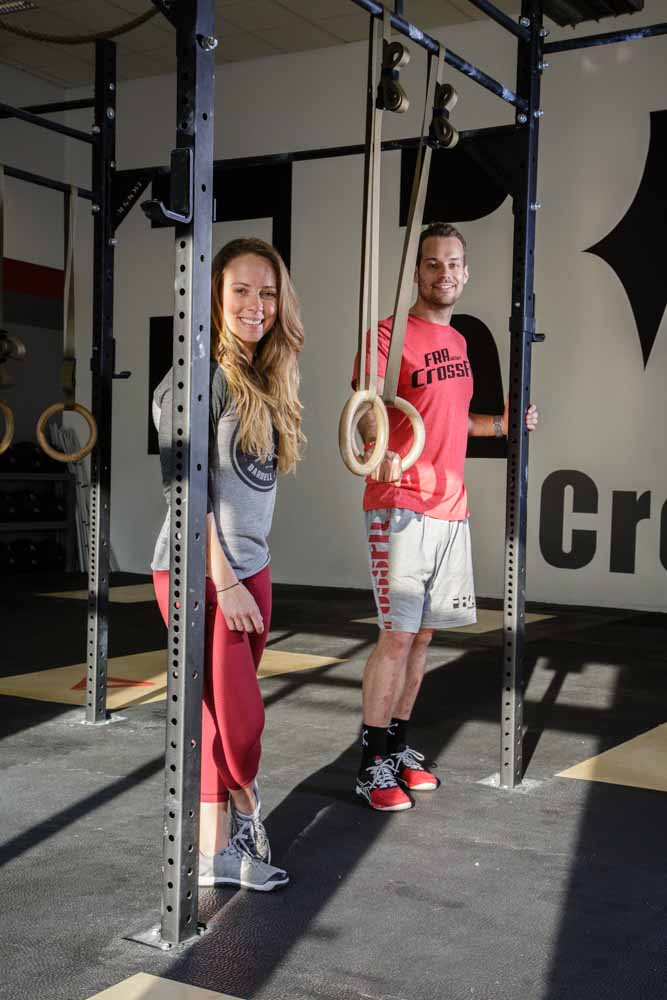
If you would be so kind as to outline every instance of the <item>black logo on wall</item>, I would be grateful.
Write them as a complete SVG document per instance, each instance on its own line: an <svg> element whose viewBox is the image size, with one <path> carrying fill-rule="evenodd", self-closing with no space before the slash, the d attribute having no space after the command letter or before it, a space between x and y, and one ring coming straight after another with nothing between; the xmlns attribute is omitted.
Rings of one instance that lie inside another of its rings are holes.
<svg viewBox="0 0 667 1000"><path fill-rule="evenodd" d="M238 439L239 428L237 427L233 434L230 446L230 457L235 472L246 485L259 492L268 492L274 488L277 476L277 460L274 455L265 462L240 450Z"/></svg>
<svg viewBox="0 0 667 1000"><path fill-rule="evenodd" d="M605 238L584 252L595 254L607 262L620 280L628 297L635 319L645 367L648 361L667 303L667 283L665 271L664 235L667 224L667 196L665 192L665 179L667 175L667 110L650 114L651 126L650 142L643 176L633 202L622 220Z"/></svg>

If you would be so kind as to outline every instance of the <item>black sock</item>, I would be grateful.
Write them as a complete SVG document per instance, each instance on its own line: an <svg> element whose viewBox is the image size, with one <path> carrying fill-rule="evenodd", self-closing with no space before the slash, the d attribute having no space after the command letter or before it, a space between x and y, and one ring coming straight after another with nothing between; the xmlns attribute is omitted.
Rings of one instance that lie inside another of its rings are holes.
<svg viewBox="0 0 667 1000"><path fill-rule="evenodd" d="M370 726L362 722L361 740L362 748L362 756L361 760L360 771L373 764L376 757L385 758L387 754L387 731L385 727L380 727Z"/></svg>
<svg viewBox="0 0 667 1000"><path fill-rule="evenodd" d="M391 724L387 729L387 749L390 754L399 752L405 748L407 744L407 730L410 721L396 718L392 718Z"/></svg>

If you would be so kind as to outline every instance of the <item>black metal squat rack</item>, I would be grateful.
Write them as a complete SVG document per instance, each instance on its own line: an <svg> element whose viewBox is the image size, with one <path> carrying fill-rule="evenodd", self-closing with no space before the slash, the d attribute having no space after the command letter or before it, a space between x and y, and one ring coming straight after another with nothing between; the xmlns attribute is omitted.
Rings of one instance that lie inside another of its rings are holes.
<svg viewBox="0 0 667 1000"><path fill-rule="evenodd" d="M209 368L211 233L212 222L215 0L151 0L175 29L177 54L177 137L171 160L169 208L156 198L143 207L156 224L175 226L174 385L173 418L176 477L172 487L170 622L168 640L164 848L161 924L138 938L164 950L198 936L197 889L202 668L203 660ZM525 632L528 436L522 419L530 396L532 344L544 338L535 329L534 260L541 80L545 54L667 34L667 23L545 44L544 12L558 19L559 0L523 0L518 24L488 0L467 0L518 39L516 90L512 91L449 49L445 54L446 63L516 108L515 126L460 133L471 141L501 131L514 134L517 171L513 188L514 221L510 369L510 412L507 472L503 668L499 785L511 789L522 781L523 653ZM92 380L92 409L99 428L99 441L92 455L86 722L97 724L107 721L106 696L110 546L110 496L112 393L114 371L113 304L115 231L161 169L115 170L115 45L108 41L96 43L94 102L76 101L21 109L0 104L0 117L15 117L92 145L92 191L79 190L79 196L90 200L95 215ZM359 153L361 145L215 163L231 168ZM93 106L96 113L91 135L45 119L39 114ZM438 53L440 44L403 17L403 2L395 0L392 27L429 52ZM636 11L639 0L615 0L608 10L609 0L584 0L594 8L590 15ZM7 175L65 192L68 185L6 166ZM374 17L383 17L383 5L373 0L351 0ZM384 142L383 149L409 148L416 140Z"/></svg>
<svg viewBox="0 0 667 1000"><path fill-rule="evenodd" d="M170 208L157 201L147 204L147 214L156 221L175 226L176 262L174 348L175 385L174 398L174 434L177 476L173 486L171 611L169 633L164 892L161 947L196 933L198 803L201 714L201 668L203 647L206 503L213 140L213 116L215 0L153 0L175 29L178 70L176 149L172 152ZM116 120L116 47L110 40L96 42L94 99L16 108L0 102L0 117L18 119L92 146L92 190L78 189L79 196L90 201L94 219L94 261L92 371L92 411L99 430L97 443L91 455L87 640L86 723L107 723L108 606L109 602L112 381L116 376L113 330L114 256L115 232L152 179L155 171L117 171L115 160ZM40 116L93 106L94 122L90 134ZM68 194L69 185L6 165L6 175Z"/></svg>

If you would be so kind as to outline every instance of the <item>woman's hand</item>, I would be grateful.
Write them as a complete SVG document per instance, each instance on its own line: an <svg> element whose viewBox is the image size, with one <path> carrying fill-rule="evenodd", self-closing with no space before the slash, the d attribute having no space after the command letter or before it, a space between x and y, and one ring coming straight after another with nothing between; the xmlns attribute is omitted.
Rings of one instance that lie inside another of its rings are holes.
<svg viewBox="0 0 667 1000"><path fill-rule="evenodd" d="M387 450L384 457L379 465L371 475L371 478L377 481L391 483L395 485L400 485L402 473L401 466L401 456L395 452Z"/></svg>
<svg viewBox="0 0 667 1000"><path fill-rule="evenodd" d="M262 633L264 629L264 624L258 606L250 592L240 581L228 589L217 593L218 605L230 630Z"/></svg>

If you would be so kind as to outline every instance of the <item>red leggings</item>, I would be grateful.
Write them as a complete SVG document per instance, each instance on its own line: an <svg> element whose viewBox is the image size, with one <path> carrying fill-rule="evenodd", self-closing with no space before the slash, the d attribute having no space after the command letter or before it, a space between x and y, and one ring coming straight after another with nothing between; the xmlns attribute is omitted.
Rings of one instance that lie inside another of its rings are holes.
<svg viewBox="0 0 667 1000"><path fill-rule="evenodd" d="M201 802L227 802L230 791L250 785L257 776L261 751L261 738L265 719L263 702L256 674L268 634L271 612L271 583L269 566L254 576L243 580L243 584L250 592L258 605L264 624L264 632L260 634L229 630L217 603L215 587L211 579L206 579L206 617L204 686L202 712L201 772ZM169 594L169 572L155 570L153 577L158 604L164 620L168 622Z"/></svg>

